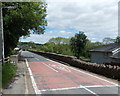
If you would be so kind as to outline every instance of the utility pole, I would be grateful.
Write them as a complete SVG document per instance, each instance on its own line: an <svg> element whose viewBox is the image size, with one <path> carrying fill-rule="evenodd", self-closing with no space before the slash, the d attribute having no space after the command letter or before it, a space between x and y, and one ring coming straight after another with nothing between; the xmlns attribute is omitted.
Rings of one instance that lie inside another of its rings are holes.
<svg viewBox="0 0 120 96"><path fill-rule="evenodd" d="M5 8L18 8L15 6L8 6L2 7L2 2L0 0L0 60L2 60L2 64L4 64L4 58L5 60L4 51L4 38L3 25L3 18L2 9Z"/></svg>
<svg viewBox="0 0 120 96"><path fill-rule="evenodd" d="M3 27L3 22L2 9L2 2L0 2L0 60L2 60L2 64L4 64L4 40Z"/></svg>
<svg viewBox="0 0 120 96"><path fill-rule="evenodd" d="M120 36L120 0L118 3L118 36Z"/></svg>

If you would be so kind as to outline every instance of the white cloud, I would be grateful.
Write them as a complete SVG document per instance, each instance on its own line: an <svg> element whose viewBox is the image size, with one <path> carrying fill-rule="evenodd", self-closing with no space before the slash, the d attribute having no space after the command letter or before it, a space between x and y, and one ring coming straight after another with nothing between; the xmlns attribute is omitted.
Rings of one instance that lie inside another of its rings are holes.
<svg viewBox="0 0 120 96"><path fill-rule="evenodd" d="M53 31L49 31L44 34L48 36L59 37L64 37L68 36L72 34L73 33L68 31L62 30L59 31L57 30Z"/></svg>
<svg viewBox="0 0 120 96"><path fill-rule="evenodd" d="M46 1L48 4L47 13L48 27L51 28L56 29L58 28L60 30L49 30L43 35L38 35L40 36L35 35L31 35L31 36L32 37L25 39L30 41L32 40L36 42L44 43L48 41L50 38L59 36L68 37L75 34L76 33L72 33L72 31L68 30L70 31L63 30L66 29L74 29L80 31L84 31L90 40L95 41L103 41L101 40L105 37L109 37L114 38L117 36L118 28L118 9L117 4L119 0L46 0ZM77 34L77 31L76 32Z"/></svg>
<svg viewBox="0 0 120 96"><path fill-rule="evenodd" d="M49 39L50 39L54 37L65 37L71 34L73 32L70 32L62 30L63 31L49 31L44 34L40 35L35 34L31 34L30 37L26 37L28 38L21 37L20 41L21 41L24 42L22 41L27 42L32 42L30 41L37 43L43 44L49 41Z"/></svg>
<svg viewBox="0 0 120 96"><path fill-rule="evenodd" d="M51 36L39 35L33 34L31 35L29 35L31 36L26 38L26 39L21 38L21 41L24 42L32 42L30 41L37 43L43 44L47 42L50 38L53 38Z"/></svg>
<svg viewBox="0 0 120 96"><path fill-rule="evenodd" d="M71 34L71 32L63 31L61 31L57 33L60 33L60 35L67 35Z"/></svg>
<svg viewBox="0 0 120 96"><path fill-rule="evenodd" d="M81 30L87 32L92 32L92 35L89 34L88 37L91 38L95 38L95 36L100 35L98 38L99 39L103 37L108 36L115 37L117 33L117 26L118 28L117 20L118 22L117 17L118 17L117 10L118 9L117 6L118 0L61 0L47 0L48 2L48 15L47 17L48 21L48 25L49 27L58 28L62 28L60 29L66 28L70 28L78 30Z"/></svg>

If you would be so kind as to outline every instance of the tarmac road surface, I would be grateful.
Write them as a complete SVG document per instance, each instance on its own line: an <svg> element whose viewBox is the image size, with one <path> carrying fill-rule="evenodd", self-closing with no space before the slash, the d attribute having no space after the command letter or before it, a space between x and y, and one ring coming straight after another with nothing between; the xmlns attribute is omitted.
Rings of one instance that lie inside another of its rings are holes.
<svg viewBox="0 0 120 96"><path fill-rule="evenodd" d="M84 95L99 96L103 95L105 96L109 95L114 96L118 96L119 91L118 84L107 79L96 76L88 72L78 69L75 68L70 66L65 65L61 63L56 62L41 56L27 51L23 51L22 54L25 59L28 69L31 79L34 90L36 94L66 94L65 96L68 94L70 95L71 94L76 95L74 94L79 94L78 96L81 94L83 96L84 93Z"/></svg>

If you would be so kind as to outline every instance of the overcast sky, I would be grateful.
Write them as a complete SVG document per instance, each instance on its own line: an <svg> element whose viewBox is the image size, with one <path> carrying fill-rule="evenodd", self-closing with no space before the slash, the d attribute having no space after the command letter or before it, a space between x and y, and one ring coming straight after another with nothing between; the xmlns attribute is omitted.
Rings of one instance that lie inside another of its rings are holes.
<svg viewBox="0 0 120 96"><path fill-rule="evenodd" d="M21 41L32 41L38 43L46 43L50 38L55 37L66 37L66 38L74 36L74 35L80 31L83 31L91 41L102 41L103 38L108 37L115 38L118 34L118 1L120 0L46 0L46 1L48 5L47 10L47 14L48 14L46 18L48 22L48 25L43 35L30 35L32 36L25 39L21 39Z"/></svg>

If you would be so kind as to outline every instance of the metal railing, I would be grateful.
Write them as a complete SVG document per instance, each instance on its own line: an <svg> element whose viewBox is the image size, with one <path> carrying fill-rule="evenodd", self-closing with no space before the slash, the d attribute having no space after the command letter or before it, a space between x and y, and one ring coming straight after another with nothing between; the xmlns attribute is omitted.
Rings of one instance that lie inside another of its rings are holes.
<svg viewBox="0 0 120 96"><path fill-rule="evenodd" d="M10 58L8 57L6 58L4 58L4 63L8 62ZM1 65L3 60L1 59L0 59L0 63Z"/></svg>
<svg viewBox="0 0 120 96"><path fill-rule="evenodd" d="M3 59L0 59L0 64L3 64L9 61L12 61L11 59L13 58L10 58L13 57L13 55L10 56L10 57L4 58L4 60ZM19 50L18 53L16 55L17 57L15 61L17 60L18 61L20 60L21 57L21 52L22 52L22 50ZM3 61L5 62L3 63ZM15 57L14 57L15 60ZM14 60L13 61L14 61Z"/></svg>

